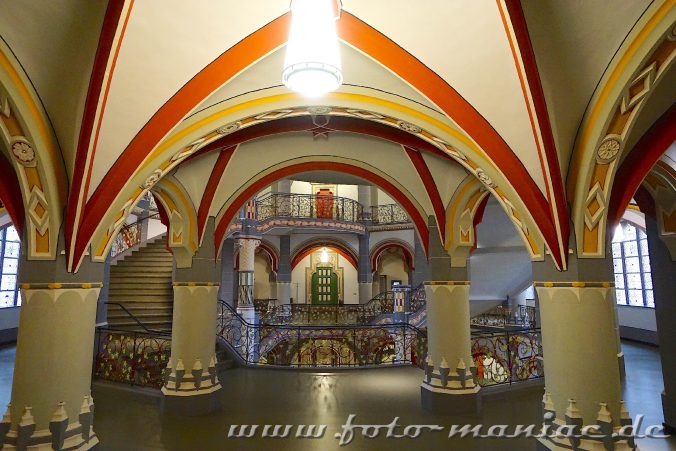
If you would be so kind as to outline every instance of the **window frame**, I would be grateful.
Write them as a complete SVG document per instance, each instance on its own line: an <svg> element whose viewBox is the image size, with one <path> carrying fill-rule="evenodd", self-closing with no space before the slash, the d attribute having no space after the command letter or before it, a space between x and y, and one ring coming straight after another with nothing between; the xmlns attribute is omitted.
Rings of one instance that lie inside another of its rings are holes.
<svg viewBox="0 0 676 451"><path fill-rule="evenodd" d="M645 231L638 225L624 219L620 221L619 226L624 228L627 224L636 230L636 238L619 241L615 241L614 236L611 245L611 257L613 261L613 274L615 279L618 275L615 271L615 266L614 261L618 259L621 261L622 269L621 275L624 281L624 288L615 287L616 304L621 306L643 308L655 308L654 301L654 288L646 289L646 275L650 277L652 286L652 263L650 259L650 254L647 242L647 236ZM629 290L640 290L635 288L629 288L627 266L627 258L638 258L638 273L634 272L628 274L639 274L641 287L640 288L642 301L642 305L630 304ZM637 250L637 256L626 256L624 243L631 243L635 243ZM646 293L649 290L653 292L653 299L652 306L648 304ZM625 303L620 303L617 293L620 289L624 294ZM613 246L619 244L620 257L615 258ZM649 265L649 271L646 271L643 265L644 257L647 258ZM647 252L645 252L641 243L644 238L646 241L646 248Z"/></svg>
<svg viewBox="0 0 676 451"><path fill-rule="evenodd" d="M6 257L7 239L7 231L14 225L8 224L7 226L0 228L0 284L4 275L14 275L16 279L13 300L11 305L4 306L0 305L0 309L9 308L21 307L20 299L21 301L19 283L18 278L21 261L21 240L15 241L11 241L11 243L19 243L19 254L15 257ZM4 274L4 264L6 258L18 261L17 262L16 274ZM10 291L8 290L0 290L1 291Z"/></svg>

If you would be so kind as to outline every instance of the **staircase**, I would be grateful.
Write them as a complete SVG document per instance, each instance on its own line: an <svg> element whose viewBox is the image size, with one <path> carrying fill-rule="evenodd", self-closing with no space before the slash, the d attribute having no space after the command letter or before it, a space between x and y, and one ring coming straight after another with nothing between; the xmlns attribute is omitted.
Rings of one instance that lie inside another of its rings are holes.
<svg viewBox="0 0 676 451"><path fill-rule="evenodd" d="M166 235L164 234L146 242L146 246L132 252L111 266L109 282L109 302L121 304L142 323L149 329L170 331L172 323L173 297L172 282L173 259L172 255L166 248ZM110 328L133 331L141 331L145 330L131 316L117 305L108 303L108 324Z"/></svg>

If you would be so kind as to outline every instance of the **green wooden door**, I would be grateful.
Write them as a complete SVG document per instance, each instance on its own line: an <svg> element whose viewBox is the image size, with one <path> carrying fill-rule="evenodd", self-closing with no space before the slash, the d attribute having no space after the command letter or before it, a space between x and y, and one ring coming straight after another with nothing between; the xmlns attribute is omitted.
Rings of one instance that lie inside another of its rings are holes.
<svg viewBox="0 0 676 451"><path fill-rule="evenodd" d="M312 276L312 304L319 305L334 305L338 304L338 277L331 267L318 267Z"/></svg>

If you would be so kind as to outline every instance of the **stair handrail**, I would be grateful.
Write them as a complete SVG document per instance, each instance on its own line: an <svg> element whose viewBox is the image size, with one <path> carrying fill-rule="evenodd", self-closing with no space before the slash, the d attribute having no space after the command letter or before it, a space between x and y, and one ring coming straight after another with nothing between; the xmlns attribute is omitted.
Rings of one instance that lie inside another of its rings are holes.
<svg viewBox="0 0 676 451"><path fill-rule="evenodd" d="M171 336L171 333L167 331L162 331L158 330L150 329L122 304L118 302L106 301L102 304L107 305L115 305L119 307L139 326L146 332L150 334L154 334L166 336ZM109 329L120 330L118 329L112 328L105 326L99 328L105 328Z"/></svg>

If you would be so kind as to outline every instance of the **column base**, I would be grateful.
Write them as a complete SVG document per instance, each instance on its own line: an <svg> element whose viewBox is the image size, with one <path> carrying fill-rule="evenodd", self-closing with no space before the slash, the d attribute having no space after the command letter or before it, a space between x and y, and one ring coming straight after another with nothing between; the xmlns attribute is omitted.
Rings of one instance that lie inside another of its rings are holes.
<svg viewBox="0 0 676 451"><path fill-rule="evenodd" d="M38 431L30 437L19 439L18 435L18 431L15 429L10 431L4 438L4 442L0 439L0 449L23 449L27 446L32 450L43 451L50 451L54 450L53 437L51 430ZM58 449L65 449L82 451L99 449L99 440L90 426L90 433L87 439L83 437L81 425L76 423L68 426L64 433L63 440ZM20 447L16 445L19 441L23 442Z"/></svg>
<svg viewBox="0 0 676 451"><path fill-rule="evenodd" d="M421 402L423 409L432 413L443 415L466 414L476 414L480 413L482 404L478 386L474 388L465 390L449 390L430 386L424 382L421 386Z"/></svg>
<svg viewBox="0 0 676 451"><path fill-rule="evenodd" d="M160 403L161 414L189 416L199 416L208 414L216 411L220 409L220 385L215 390L198 394L182 395L177 395L170 392L163 388Z"/></svg>
<svg viewBox="0 0 676 451"><path fill-rule="evenodd" d="M669 432L671 434L676 433L676 399L672 396L666 395L668 393L662 392L661 396L663 412L665 431L667 427Z"/></svg>

